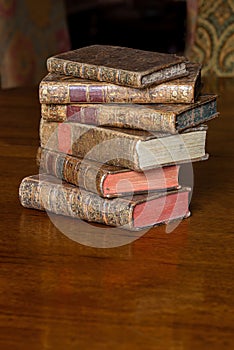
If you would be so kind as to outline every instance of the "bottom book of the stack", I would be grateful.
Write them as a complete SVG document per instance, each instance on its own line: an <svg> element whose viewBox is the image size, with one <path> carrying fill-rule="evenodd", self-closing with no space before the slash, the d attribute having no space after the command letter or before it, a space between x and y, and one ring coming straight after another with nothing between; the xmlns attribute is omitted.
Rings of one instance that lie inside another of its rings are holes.
<svg viewBox="0 0 234 350"><path fill-rule="evenodd" d="M24 207L47 211L53 213L79 219L90 222L99 223L134 231L180 219L190 216L189 205L189 194L191 189L187 187L183 187L168 191L160 191L149 193L134 195L130 197L103 198L96 194L60 180L53 176L46 174L28 176L23 179L19 188L19 195L21 203Z"/></svg>

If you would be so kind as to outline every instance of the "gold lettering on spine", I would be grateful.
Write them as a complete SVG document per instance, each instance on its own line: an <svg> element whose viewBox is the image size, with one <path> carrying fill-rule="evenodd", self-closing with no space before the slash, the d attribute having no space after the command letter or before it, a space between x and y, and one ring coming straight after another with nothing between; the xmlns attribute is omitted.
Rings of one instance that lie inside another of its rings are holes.
<svg viewBox="0 0 234 350"><path fill-rule="evenodd" d="M85 68L84 64L81 63L80 70L79 69L79 74L81 78L84 78L85 72L84 73Z"/></svg>
<svg viewBox="0 0 234 350"><path fill-rule="evenodd" d="M100 67L98 67L97 72L97 80L101 81L102 75L102 68Z"/></svg>
<svg viewBox="0 0 234 350"><path fill-rule="evenodd" d="M108 202L106 201L103 202L103 207L102 214L103 220L106 225L108 225L108 210L107 205L108 207Z"/></svg>
<svg viewBox="0 0 234 350"><path fill-rule="evenodd" d="M85 108L81 107L79 112L80 114L80 120L83 122L81 123L85 123L85 115L84 110L85 112Z"/></svg>
<svg viewBox="0 0 234 350"><path fill-rule="evenodd" d="M86 100L89 104L90 100L90 91L88 83L86 86Z"/></svg>
<svg viewBox="0 0 234 350"><path fill-rule="evenodd" d="M120 74L120 70L117 70L116 72L115 79L116 83L121 83Z"/></svg>

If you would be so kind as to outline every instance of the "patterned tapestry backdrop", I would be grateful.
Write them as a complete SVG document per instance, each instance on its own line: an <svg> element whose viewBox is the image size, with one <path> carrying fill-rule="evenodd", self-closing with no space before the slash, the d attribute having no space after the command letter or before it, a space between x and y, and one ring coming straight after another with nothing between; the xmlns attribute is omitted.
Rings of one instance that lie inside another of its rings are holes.
<svg viewBox="0 0 234 350"><path fill-rule="evenodd" d="M212 74L218 77L234 77L234 0L187 0L188 19L186 51L185 53L188 58L203 64L202 74L205 75Z"/></svg>
<svg viewBox="0 0 234 350"><path fill-rule="evenodd" d="M65 51L70 50L70 42L63 0L42 0L38 1L28 0L0 0L0 64L1 88L7 88L20 86L37 84L46 73L46 67L45 62L47 57L54 54Z"/></svg>

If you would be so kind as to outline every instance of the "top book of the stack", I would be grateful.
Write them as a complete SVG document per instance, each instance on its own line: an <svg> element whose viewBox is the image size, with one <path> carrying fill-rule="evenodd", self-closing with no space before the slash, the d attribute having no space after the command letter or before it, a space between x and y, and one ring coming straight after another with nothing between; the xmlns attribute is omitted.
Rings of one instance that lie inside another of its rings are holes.
<svg viewBox="0 0 234 350"><path fill-rule="evenodd" d="M142 88L161 83L188 75L186 68L186 58L175 54L163 53L148 51L125 47L105 45L91 45L49 57L47 60L47 68L49 72L62 74L89 80L107 82L119 85L138 88Z"/></svg>

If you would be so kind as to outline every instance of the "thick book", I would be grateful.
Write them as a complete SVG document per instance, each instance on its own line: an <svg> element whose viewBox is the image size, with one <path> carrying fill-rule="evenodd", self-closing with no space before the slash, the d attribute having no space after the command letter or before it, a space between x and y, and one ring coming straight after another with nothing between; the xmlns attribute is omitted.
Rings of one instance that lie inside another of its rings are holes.
<svg viewBox="0 0 234 350"><path fill-rule="evenodd" d="M132 88L104 82L97 82L63 75L56 73L49 73L42 79L39 85L39 97L40 103L49 104L91 103L135 103L139 104L150 103L192 103L195 101L201 90L201 65L196 63L186 63L188 72L187 76L143 89Z"/></svg>
<svg viewBox="0 0 234 350"><path fill-rule="evenodd" d="M21 204L25 207L34 209L43 210L57 214L92 222L94 222L130 230L138 230L179 219L188 217L190 215L189 206L189 195L190 189L185 187L178 190L167 192L160 192L147 195L136 195L130 198L126 197L119 197L110 199L101 197L91 192L86 191L67 183L61 183L57 178L45 174L39 175L34 175L24 178L21 182L19 189L19 196Z"/></svg>
<svg viewBox="0 0 234 350"><path fill-rule="evenodd" d="M100 162L131 169L138 171L143 171L154 168L192 161L197 159L206 155L205 149L206 139L207 127L202 125L198 127L189 129L182 133L173 135L167 133L151 132L142 130L126 129L96 126L78 123L68 122L61 123L57 122L48 122L41 118L39 135L40 134L41 147Z"/></svg>
<svg viewBox="0 0 234 350"><path fill-rule="evenodd" d="M97 162L68 155L64 153L52 151L45 149L39 148L37 154L37 163L40 168L40 173L47 173L65 181L107 198L116 197L135 193L142 193L150 191L165 190L175 188L179 188L179 166L171 166L149 170L144 172L137 172L129 169L103 164Z"/></svg>
<svg viewBox="0 0 234 350"><path fill-rule="evenodd" d="M185 61L185 57L174 54L155 52L125 47L106 45L91 45L74 50L58 54L47 59L47 70L51 72L98 81L110 82L118 85L127 86L138 88L144 88L153 84L157 84L183 76L187 74Z"/></svg>
<svg viewBox="0 0 234 350"><path fill-rule="evenodd" d="M100 126L110 126L123 128L140 129L152 131L160 131L172 133L176 133L188 128L196 126L218 116L217 109L217 95L201 95L195 103L191 104L146 104L142 105L136 104L52 104L41 104L41 114L44 119L48 121L56 121L60 122L69 121Z"/></svg>

